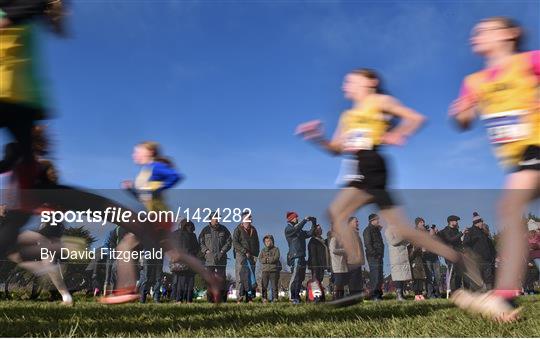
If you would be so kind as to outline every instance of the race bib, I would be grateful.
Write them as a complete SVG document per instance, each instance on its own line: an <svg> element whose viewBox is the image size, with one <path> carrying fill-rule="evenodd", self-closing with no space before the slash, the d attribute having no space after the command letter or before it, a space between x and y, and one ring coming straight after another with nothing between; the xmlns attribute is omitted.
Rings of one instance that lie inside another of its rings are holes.
<svg viewBox="0 0 540 339"><path fill-rule="evenodd" d="M344 150L348 152L355 152L361 150L373 150L373 143L372 134L370 129L353 129L347 133L344 144Z"/></svg>
<svg viewBox="0 0 540 339"><path fill-rule="evenodd" d="M499 144L512 142L525 139L530 135L531 127L529 123L524 122L524 116L529 112L526 110L512 110L514 111L509 111L483 115L482 118L486 126L490 142L494 144Z"/></svg>

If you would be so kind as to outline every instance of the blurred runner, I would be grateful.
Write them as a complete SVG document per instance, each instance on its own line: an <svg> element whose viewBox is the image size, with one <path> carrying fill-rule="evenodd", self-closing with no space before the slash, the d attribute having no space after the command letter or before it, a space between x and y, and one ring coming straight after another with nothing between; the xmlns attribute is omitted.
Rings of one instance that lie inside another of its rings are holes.
<svg viewBox="0 0 540 339"><path fill-rule="evenodd" d="M123 181L123 188L129 190L145 207L149 211L168 211L169 209L164 201L163 192L171 188L180 181L182 177L174 168L171 160L161 155L159 143L147 141L134 146L133 159L135 164L142 166L141 170L135 181ZM163 260L144 259L140 282L140 296L136 289L137 279L135 269L131 261L117 260L117 283L116 292L99 300L103 303L111 304L128 302L141 298L141 302L145 302L146 296L150 289L150 285L154 284L154 300L159 301L156 297L160 286ZM174 220L162 220L152 226L159 240L156 247L164 247L173 262L182 261L199 274L209 283L209 293L213 294L218 293L220 280L205 269L198 259L181 250L173 243L171 229ZM132 251L140 242L139 238L133 233L127 233L118 244L117 251Z"/></svg>
<svg viewBox="0 0 540 339"><path fill-rule="evenodd" d="M34 150L33 129L36 121L47 118L49 110L45 97L43 84L40 80L37 66L39 59L36 55L36 42L35 25L41 20L56 33L60 35L65 34L64 25L65 9L61 0L0 0L0 127L7 128L14 140L11 146L6 148L6 155L0 163L0 172L12 171L12 183L15 193L9 202L10 207L0 232L0 256L4 256L12 244L16 243L19 231L38 210L45 204L51 209L58 210L84 211L88 210L104 212L107 208L126 211L129 209L103 197L66 186L50 182L40 182L39 177L40 166ZM131 231L148 246L164 245L167 250L174 249L162 232L148 222L117 222L118 225ZM171 252L173 260L181 260L195 268L198 263L194 258L184 257L181 252ZM207 275L203 275L212 290L221 288L218 280Z"/></svg>
<svg viewBox="0 0 540 339"><path fill-rule="evenodd" d="M527 248L527 233L526 222L523 218L528 204L538 198L540 189L540 51L519 52L519 45L522 35L522 28L511 19L504 17L493 17L481 21L474 27L470 41L473 52L484 58L485 68L466 77L462 84L460 96L450 108L450 114L464 130L478 117L485 123L489 138L501 163L508 171L504 192L498 206L499 225L503 226L500 239L500 252L501 262L496 277L495 290L482 294L473 294L462 290L454 296L454 303L467 310L501 322L509 322L517 319L519 312L513 301L520 292L526 270Z"/></svg>
<svg viewBox="0 0 540 339"><path fill-rule="evenodd" d="M357 239L346 226L347 219L363 206L373 202L379 207L381 216L393 230L397 237L410 242L431 252L438 254L463 267L472 280L481 283L478 272L470 264L469 260L454 250L429 236L428 232L420 232L407 225L404 213L399 209L386 188L388 173L385 159L380 151L383 145L404 145L407 138L419 128L424 120L423 116L402 104L392 96L383 94L380 78L375 71L368 69L358 69L346 75L343 86L345 97L353 102L353 108L342 113L332 140L325 140L320 121L313 121L299 125L296 132L303 135L305 139L313 141L324 149L335 155L345 155L352 171L344 175L343 180L347 185L337 195L329 210L334 230L346 251L349 265L360 265L363 257ZM394 128L390 129L389 119L393 117L400 118L402 122Z"/></svg>

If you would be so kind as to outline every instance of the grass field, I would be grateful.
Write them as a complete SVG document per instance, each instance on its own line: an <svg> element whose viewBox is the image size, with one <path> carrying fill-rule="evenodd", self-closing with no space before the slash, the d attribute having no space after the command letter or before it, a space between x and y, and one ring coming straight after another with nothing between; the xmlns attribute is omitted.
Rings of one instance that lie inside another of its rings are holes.
<svg viewBox="0 0 540 339"><path fill-rule="evenodd" d="M174 337L182 336L235 337L247 336L284 337L369 337L373 336L392 337L423 337L427 336L474 337L540 337L540 297L523 297L519 303L524 306L524 319L515 324L501 325L465 315L445 300L437 300L421 302L405 302L385 301L381 303L368 302L347 308L333 309L323 305L291 305L285 302L268 305L257 304L245 305L227 304L216 307L202 302L190 305L164 304L134 304L107 306L88 301L79 301L74 308L63 307L56 303L24 301L0 301L0 335L4 337L36 336L73 337L116 337L145 336Z"/></svg>

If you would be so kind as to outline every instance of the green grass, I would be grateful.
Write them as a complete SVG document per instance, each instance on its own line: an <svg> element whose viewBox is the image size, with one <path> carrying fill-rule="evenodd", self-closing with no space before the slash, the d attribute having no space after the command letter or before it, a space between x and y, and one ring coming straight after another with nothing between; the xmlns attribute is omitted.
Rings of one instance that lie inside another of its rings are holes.
<svg viewBox="0 0 540 339"><path fill-rule="evenodd" d="M108 306L88 301L79 301L74 308L61 307L58 303L23 301L0 301L0 335L4 337L36 336L73 337L145 337L149 336L170 337L260 337L413 337L540 337L540 297L524 297L519 301L523 308L524 319L514 324L501 325L465 315L445 300L418 302L409 301L402 303L387 301L380 303L365 303L342 309L333 309L323 305L305 305L295 306L284 302L270 305L255 304L247 305L230 304L215 306L204 303L188 305L166 304L133 304Z"/></svg>

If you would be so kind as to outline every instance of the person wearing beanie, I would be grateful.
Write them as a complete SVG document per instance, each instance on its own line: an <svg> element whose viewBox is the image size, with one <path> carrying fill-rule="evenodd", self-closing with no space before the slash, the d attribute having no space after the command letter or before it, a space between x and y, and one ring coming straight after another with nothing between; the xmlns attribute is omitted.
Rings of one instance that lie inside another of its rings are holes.
<svg viewBox="0 0 540 339"><path fill-rule="evenodd" d="M477 212L473 212L472 227L465 230L463 240L464 250L472 252L474 258L479 268L486 287L488 290L492 290L495 279L495 266L496 250L492 239L491 239L486 231L487 226ZM478 290L483 286L477 286L464 279L464 281L469 289Z"/></svg>
<svg viewBox="0 0 540 339"><path fill-rule="evenodd" d="M384 242L382 238L380 221L377 214L370 214L368 218L369 223L363 233L366 256L369 268L370 291L371 295L370 296L374 301L378 301L382 300L383 292L382 293L383 275Z"/></svg>
<svg viewBox="0 0 540 339"><path fill-rule="evenodd" d="M459 217L455 215L451 215L447 217L447 226L438 233L439 239L445 244L449 246L456 251L463 252L462 238L463 234L459 229ZM461 265L456 265L452 261L445 259L447 267L447 291L454 292L462 287L463 274Z"/></svg>
<svg viewBox="0 0 540 339"><path fill-rule="evenodd" d="M289 286L290 301L294 304L300 303L300 293L305 276L306 270L306 239L311 238L314 234L317 224L316 218L312 217L307 217L300 221L298 219L298 213L291 211L286 213L287 223L285 230L285 235L289 248L287 256L287 265L290 266L292 273ZM308 231L302 229L308 221L311 221L312 225L311 229Z"/></svg>

